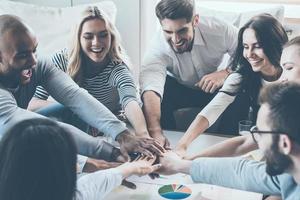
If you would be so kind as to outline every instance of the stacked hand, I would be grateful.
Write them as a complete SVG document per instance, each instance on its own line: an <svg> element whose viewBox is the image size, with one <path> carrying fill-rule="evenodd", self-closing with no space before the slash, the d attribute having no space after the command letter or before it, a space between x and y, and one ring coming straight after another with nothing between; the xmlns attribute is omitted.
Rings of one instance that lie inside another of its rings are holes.
<svg viewBox="0 0 300 200"><path fill-rule="evenodd" d="M148 157L153 158L155 154L156 155L161 156L162 154L165 150L164 149L155 139L146 137L137 137L133 135L128 132L124 132L117 136L118 143L119 141L121 154L124 156L127 161L129 160L129 156L128 154L133 152L137 152Z"/></svg>
<svg viewBox="0 0 300 200"><path fill-rule="evenodd" d="M187 152L186 148L180 147L176 147L175 149L175 153L180 157L185 159L187 155L187 154L186 150Z"/></svg>
<svg viewBox="0 0 300 200"><path fill-rule="evenodd" d="M159 162L162 166L161 167L158 171L158 173L168 175L177 173L180 171L178 171L183 160L183 159L174 152L172 151L168 151L164 153L162 157L159 158Z"/></svg>
<svg viewBox="0 0 300 200"><path fill-rule="evenodd" d="M141 176L149 174L157 170L161 167L161 164L153 164L155 161L156 157L141 156L137 158L135 158L137 159L131 162L127 162L118 167L117 167L122 173L124 178L125 178L131 175L136 175Z"/></svg>
<svg viewBox="0 0 300 200"><path fill-rule="evenodd" d="M163 131L158 131L160 132L154 132L150 133L151 137L157 141L163 148L164 146L164 149L168 150L172 149L170 147L170 143L168 139L166 137L162 132Z"/></svg>

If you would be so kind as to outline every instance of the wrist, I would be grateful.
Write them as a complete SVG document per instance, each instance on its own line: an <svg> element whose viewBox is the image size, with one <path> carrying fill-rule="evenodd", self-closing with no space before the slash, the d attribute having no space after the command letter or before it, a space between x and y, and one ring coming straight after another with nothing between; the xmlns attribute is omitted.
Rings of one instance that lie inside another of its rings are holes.
<svg viewBox="0 0 300 200"><path fill-rule="evenodd" d="M116 136L115 140L121 144L123 142L125 141L123 140L127 140L125 139L131 136L131 135L128 130L126 130L122 132Z"/></svg>
<svg viewBox="0 0 300 200"><path fill-rule="evenodd" d="M136 135L140 137L145 137L149 138L150 136L147 130L142 130L144 131L136 131Z"/></svg>
<svg viewBox="0 0 300 200"><path fill-rule="evenodd" d="M123 179L128 177L133 174L134 170L132 165L131 167L131 163L127 162L117 167L117 169L121 172Z"/></svg>
<svg viewBox="0 0 300 200"><path fill-rule="evenodd" d="M176 150L186 150L187 149L187 145L184 143L178 143L177 147L176 145Z"/></svg>
<svg viewBox="0 0 300 200"><path fill-rule="evenodd" d="M224 69L225 74L226 72L226 77L228 77L232 72L230 68L228 67Z"/></svg>
<svg viewBox="0 0 300 200"><path fill-rule="evenodd" d="M188 160L181 160L176 166L176 171L179 173L190 174L190 170L192 163L192 161Z"/></svg>
<svg viewBox="0 0 300 200"><path fill-rule="evenodd" d="M148 128L148 129L150 136L153 136L151 137L158 135L162 135L163 133L161 127L156 127L152 128Z"/></svg>

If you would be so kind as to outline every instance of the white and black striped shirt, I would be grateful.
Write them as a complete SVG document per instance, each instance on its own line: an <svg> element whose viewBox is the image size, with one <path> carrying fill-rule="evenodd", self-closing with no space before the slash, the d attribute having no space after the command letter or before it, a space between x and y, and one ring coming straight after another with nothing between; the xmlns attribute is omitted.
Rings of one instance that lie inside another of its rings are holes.
<svg viewBox="0 0 300 200"><path fill-rule="evenodd" d="M85 89L93 96L110 110L113 112L115 112L125 108L127 104L131 101L137 101L140 105L140 102L137 88L135 84L132 76L127 66L123 63L117 64L111 62L104 68L105 69L95 76L91 78L83 78L83 82L82 87ZM68 64L68 57L67 50L65 49L55 54L52 58L52 61L56 67L66 72ZM40 86L38 86L35 93L34 97L41 99L46 100L49 96L47 92Z"/></svg>

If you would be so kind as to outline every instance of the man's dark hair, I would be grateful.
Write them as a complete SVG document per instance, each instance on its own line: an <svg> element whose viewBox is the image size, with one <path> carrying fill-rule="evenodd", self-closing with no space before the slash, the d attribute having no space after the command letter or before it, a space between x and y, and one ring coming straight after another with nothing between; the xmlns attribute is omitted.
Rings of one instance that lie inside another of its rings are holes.
<svg viewBox="0 0 300 200"><path fill-rule="evenodd" d="M66 130L62 128L56 123L48 119L29 119L18 123L9 129L5 134L0 143L0 200L72 200L74 196L76 187L76 147L70 135Z"/></svg>
<svg viewBox="0 0 300 200"><path fill-rule="evenodd" d="M157 4L156 9L156 15L161 22L165 18L174 20L179 19L186 19L187 22L191 22L192 19L194 14L194 0L162 0Z"/></svg>
<svg viewBox="0 0 300 200"><path fill-rule="evenodd" d="M270 111L269 119L268 120L271 125L272 131L279 131L283 133L288 135L296 143L300 144L300 89L300 85L295 83L282 83L278 84L272 84L264 88L261 92L259 98L259 104L268 104Z"/></svg>

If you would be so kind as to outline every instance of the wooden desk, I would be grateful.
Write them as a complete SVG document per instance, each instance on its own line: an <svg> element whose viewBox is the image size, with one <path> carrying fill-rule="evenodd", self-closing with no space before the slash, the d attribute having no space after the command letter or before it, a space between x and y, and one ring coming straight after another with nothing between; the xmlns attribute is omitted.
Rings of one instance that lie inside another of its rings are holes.
<svg viewBox="0 0 300 200"><path fill-rule="evenodd" d="M214 186L203 184L187 184L193 191L191 196L185 199L188 200L242 200L262 200L262 195L260 194L231 189L222 187ZM118 187L105 198L107 200L161 200L166 199L159 196L158 191L161 185L154 184L136 183L138 189L132 190L122 186ZM195 140L191 145L188 150L189 153L194 153L200 151L200 150L217 143L223 141L229 137L216 136L216 135L203 134ZM183 134L182 132L172 131L164 131L165 135L166 135L170 142L172 147L174 147Z"/></svg>

